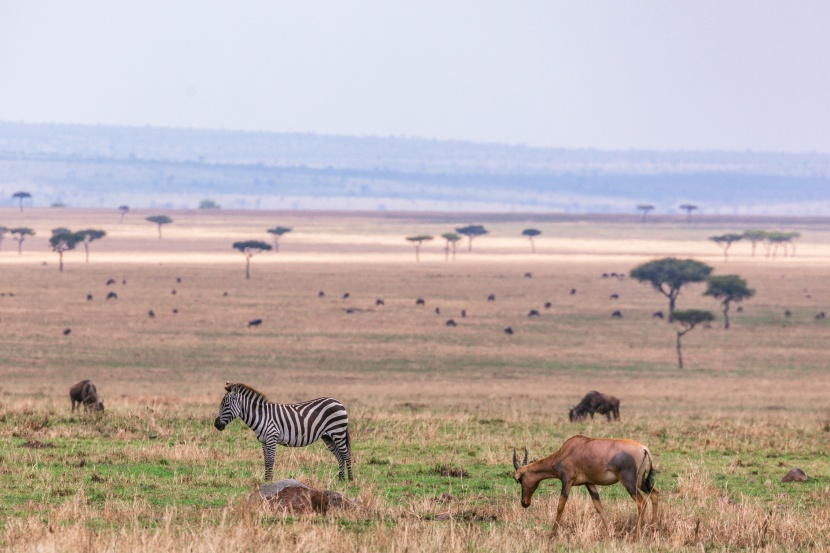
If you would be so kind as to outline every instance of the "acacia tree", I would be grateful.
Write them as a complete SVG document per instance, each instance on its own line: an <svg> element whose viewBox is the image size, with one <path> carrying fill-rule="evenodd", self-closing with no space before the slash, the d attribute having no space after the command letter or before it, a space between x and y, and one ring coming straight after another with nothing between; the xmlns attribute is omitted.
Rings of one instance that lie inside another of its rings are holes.
<svg viewBox="0 0 830 553"><path fill-rule="evenodd" d="M669 257L656 260L639 265L630 271L630 276L641 282L650 283L654 289L661 293L669 299L669 323L673 320L676 301L682 287L687 284L704 281L712 271L712 267L704 263L690 259L683 260Z"/></svg>
<svg viewBox="0 0 830 553"><path fill-rule="evenodd" d="M468 226L456 228L456 232L467 237L468 239L468 252L472 252L472 242L474 238L487 234L490 232L486 230L483 225L468 225Z"/></svg>
<svg viewBox="0 0 830 553"><path fill-rule="evenodd" d="M788 244L792 245L793 235L801 235L796 233L776 231L766 232L766 241L765 245L766 253L766 257L769 257L771 252L772 257L776 257L779 246L783 246L784 256L787 256L787 248Z"/></svg>
<svg viewBox="0 0 830 553"><path fill-rule="evenodd" d="M416 236L406 237L406 240L411 242L415 246L416 262L420 262L419 255L421 246L423 242L433 240L434 237L430 235L418 235Z"/></svg>
<svg viewBox="0 0 830 553"><path fill-rule="evenodd" d="M686 334L695 328L696 325L714 320L714 316L710 311L691 309L689 310L677 310L674 314L674 322L680 324L682 329L677 331L676 347L678 358L679 369L683 369L683 362L681 348L681 338Z"/></svg>
<svg viewBox="0 0 830 553"><path fill-rule="evenodd" d="M13 194L12 197L19 200L20 212L24 211L23 210L23 199L31 199L31 193L24 191L18 191Z"/></svg>
<svg viewBox="0 0 830 553"><path fill-rule="evenodd" d="M250 265L250 260L253 255L266 251L270 251L272 249L271 245L261 241L252 240L250 241L246 241L236 242L232 244L232 247L245 255L246 259L246 279L250 279L250 273L249 269Z"/></svg>
<svg viewBox="0 0 830 553"><path fill-rule="evenodd" d="M789 232L789 238L788 242L792 248L790 255L795 257L796 246L796 240L802 236L799 232Z"/></svg>
<svg viewBox="0 0 830 553"><path fill-rule="evenodd" d="M49 241L52 250L59 254L59 271L63 272L63 253L66 251L73 250L78 243L84 241L84 236L79 233L74 233L68 229L60 227L52 230L52 235Z"/></svg>
<svg viewBox="0 0 830 553"><path fill-rule="evenodd" d="M753 258L755 255L757 242L763 243L767 237L767 232L763 230L751 229L745 231L743 235L744 239L750 241L751 245L751 254Z"/></svg>
<svg viewBox="0 0 830 553"><path fill-rule="evenodd" d="M650 204L641 204L637 206L638 210L643 212L642 217L642 223L646 223L646 217L649 212L655 208L655 206Z"/></svg>
<svg viewBox="0 0 830 553"><path fill-rule="evenodd" d="M123 223L123 219L125 215L129 212L130 209L128 205L124 204L124 205L119 205L118 210L120 213L120 218L119 223Z"/></svg>
<svg viewBox="0 0 830 553"><path fill-rule="evenodd" d="M531 246L532 253L536 253L535 246L535 237L542 233L537 229L529 228L531 229L526 229L522 231L522 236L527 236L530 242Z"/></svg>
<svg viewBox="0 0 830 553"><path fill-rule="evenodd" d="M688 204L684 204L679 206L679 208L686 211L687 213L687 223L691 223L691 212L698 209L698 205Z"/></svg>
<svg viewBox="0 0 830 553"><path fill-rule="evenodd" d="M274 249L275 253L279 251L279 241L282 236L292 231L293 229L289 227L278 226L267 230L267 232L273 234L274 245Z"/></svg>
<svg viewBox="0 0 830 553"><path fill-rule="evenodd" d="M158 226L158 238L161 239L162 237L162 227L163 225L172 223L173 221L171 218L165 215L157 215L155 216L151 216L146 218L146 220L155 224Z"/></svg>
<svg viewBox="0 0 830 553"><path fill-rule="evenodd" d="M216 209L220 209L221 206L211 199L207 198L200 201L198 208L204 210Z"/></svg>
<svg viewBox="0 0 830 553"><path fill-rule="evenodd" d="M723 235L709 237L709 241L710 240L714 242L723 249L724 255L725 260L728 260L728 251L732 244L743 239L744 235L740 234L732 233L728 233Z"/></svg>
<svg viewBox="0 0 830 553"><path fill-rule="evenodd" d="M737 275L725 275L721 276L710 276L707 282L707 288L703 295L712 297L722 300L724 319L724 328L729 330L730 324L728 313L731 302L738 303L745 299L751 298L755 294L755 290L748 288L746 280L742 279Z"/></svg>
<svg viewBox="0 0 830 553"><path fill-rule="evenodd" d="M4 226L0 226L0 251L2 248L2 243L5 237L5 234L9 232L10 230L9 228Z"/></svg>
<svg viewBox="0 0 830 553"><path fill-rule="evenodd" d="M462 238L456 233L445 233L441 236L446 240L446 244L444 249L445 255L445 260L449 259L450 249L452 252L452 259L455 260L456 248L456 243Z"/></svg>
<svg viewBox="0 0 830 553"><path fill-rule="evenodd" d="M12 228L9 232L13 235L15 240L18 241L18 251L19 255L22 255L22 244L26 239L27 237L32 236L36 234L34 230L30 228L26 227L19 227L17 228Z"/></svg>
<svg viewBox="0 0 830 553"><path fill-rule="evenodd" d="M93 229L86 229L78 232L79 235L82 236L82 241L85 251L85 262L88 263L89 253L89 244L94 241L103 238L106 234L105 230Z"/></svg>

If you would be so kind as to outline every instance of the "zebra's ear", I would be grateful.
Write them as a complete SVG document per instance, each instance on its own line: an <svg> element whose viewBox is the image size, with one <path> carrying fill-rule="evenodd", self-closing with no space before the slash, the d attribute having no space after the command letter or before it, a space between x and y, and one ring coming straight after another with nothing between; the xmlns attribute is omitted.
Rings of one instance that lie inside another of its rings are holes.
<svg viewBox="0 0 830 553"><path fill-rule="evenodd" d="M225 388L225 390L229 392L232 389L233 385L229 382L226 381Z"/></svg>

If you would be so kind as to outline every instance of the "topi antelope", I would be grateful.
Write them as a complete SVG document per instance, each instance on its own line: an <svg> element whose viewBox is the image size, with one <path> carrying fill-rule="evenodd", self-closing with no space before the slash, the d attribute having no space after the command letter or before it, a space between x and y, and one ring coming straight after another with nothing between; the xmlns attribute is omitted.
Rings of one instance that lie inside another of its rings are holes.
<svg viewBox="0 0 830 553"><path fill-rule="evenodd" d="M597 486L608 486L620 481L637 504L636 538L640 539L641 527L645 517L646 498L650 498L652 505L652 525L656 525L658 510L658 490L654 487L652 458L647 447L635 441L624 439L592 439L579 434L568 439L559 450L544 459L528 464L528 454L525 447L524 462L520 465L514 448L513 463L516 470L513 479L522 486L521 505L525 508L530 506L533 494L542 480L554 478L561 480L562 488L559 499L556 518L549 536L554 537L557 533L561 517L567 501L571 487L583 485L587 487L593 503L610 535L611 531L604 509L601 503ZM639 491L645 492L646 497L640 495Z"/></svg>

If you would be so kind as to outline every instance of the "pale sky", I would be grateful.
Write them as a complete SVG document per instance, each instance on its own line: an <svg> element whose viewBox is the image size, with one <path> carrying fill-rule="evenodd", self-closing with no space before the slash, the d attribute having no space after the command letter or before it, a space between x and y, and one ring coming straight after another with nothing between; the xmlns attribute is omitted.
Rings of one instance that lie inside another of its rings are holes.
<svg viewBox="0 0 830 553"><path fill-rule="evenodd" d="M20 0L0 0L0 121L47 122L306 132L325 134L415 137L572 148L689 150L712 149L830 153L830 1L569 1L340 1Z"/></svg>

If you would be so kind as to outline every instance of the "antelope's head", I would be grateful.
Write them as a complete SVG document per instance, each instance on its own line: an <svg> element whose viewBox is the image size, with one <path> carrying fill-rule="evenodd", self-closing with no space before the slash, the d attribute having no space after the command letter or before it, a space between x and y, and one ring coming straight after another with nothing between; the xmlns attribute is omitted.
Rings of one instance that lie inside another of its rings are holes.
<svg viewBox="0 0 830 553"><path fill-rule="evenodd" d="M522 494L521 503L522 507L526 508L530 506L533 494L536 490L540 481L535 474L528 472L528 451L526 447L522 464L519 464L516 450L514 447L513 460L513 464L516 471L514 474L514 479L522 488Z"/></svg>
<svg viewBox="0 0 830 553"><path fill-rule="evenodd" d="M241 413L241 404L238 386L227 381L225 387L226 393L219 407L219 414L215 420L214 425L220 432Z"/></svg>

